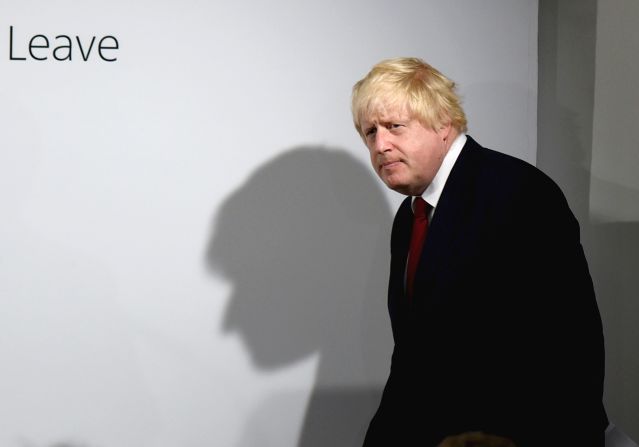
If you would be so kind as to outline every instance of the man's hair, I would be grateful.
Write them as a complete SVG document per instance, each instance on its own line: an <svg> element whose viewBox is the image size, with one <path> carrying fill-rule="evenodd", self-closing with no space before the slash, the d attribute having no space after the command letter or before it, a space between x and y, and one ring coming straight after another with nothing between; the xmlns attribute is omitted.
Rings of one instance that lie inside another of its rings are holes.
<svg viewBox="0 0 639 447"><path fill-rule="evenodd" d="M442 124L450 122L458 132L467 132L467 121L458 96L455 90L456 84L427 63L417 58L396 58L382 61L374 66L368 74L354 85L352 95L352 114L355 127L362 137L361 118L378 115L387 109L403 110L408 112L425 126L435 129Z"/></svg>

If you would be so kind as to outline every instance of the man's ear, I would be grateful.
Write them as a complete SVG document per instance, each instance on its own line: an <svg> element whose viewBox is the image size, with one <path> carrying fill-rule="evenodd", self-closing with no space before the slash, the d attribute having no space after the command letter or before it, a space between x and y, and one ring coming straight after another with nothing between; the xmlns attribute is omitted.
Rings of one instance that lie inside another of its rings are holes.
<svg viewBox="0 0 639 447"><path fill-rule="evenodd" d="M450 120L446 120L439 124L437 132L440 137L442 138L443 142L447 142L452 133L452 123Z"/></svg>

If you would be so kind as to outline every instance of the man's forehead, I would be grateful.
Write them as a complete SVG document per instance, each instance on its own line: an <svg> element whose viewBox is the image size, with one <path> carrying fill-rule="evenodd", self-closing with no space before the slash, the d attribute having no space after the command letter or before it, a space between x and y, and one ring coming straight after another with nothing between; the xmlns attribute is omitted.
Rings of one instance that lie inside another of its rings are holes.
<svg viewBox="0 0 639 447"><path fill-rule="evenodd" d="M362 122L374 123L375 122L387 122L395 120L405 120L411 118L411 114L406 106L401 106L394 104L376 103L378 104L373 104L362 114Z"/></svg>

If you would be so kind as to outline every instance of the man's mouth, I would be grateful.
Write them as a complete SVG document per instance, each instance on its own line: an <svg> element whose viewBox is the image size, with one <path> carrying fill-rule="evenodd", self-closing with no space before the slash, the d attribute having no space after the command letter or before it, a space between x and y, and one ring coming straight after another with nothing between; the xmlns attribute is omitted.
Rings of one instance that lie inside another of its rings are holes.
<svg viewBox="0 0 639 447"><path fill-rule="evenodd" d="M388 169L392 169L394 167L398 166L401 162L400 160L396 160L392 161L388 160L390 161L385 161L381 163L380 164L380 170Z"/></svg>

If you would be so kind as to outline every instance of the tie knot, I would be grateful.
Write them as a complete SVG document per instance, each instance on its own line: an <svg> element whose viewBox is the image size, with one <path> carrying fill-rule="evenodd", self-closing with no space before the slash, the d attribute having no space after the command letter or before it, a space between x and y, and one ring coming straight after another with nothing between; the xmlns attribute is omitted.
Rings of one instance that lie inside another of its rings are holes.
<svg viewBox="0 0 639 447"><path fill-rule="evenodd" d="M416 197L413 204L413 208L415 217L420 218L425 218L427 213L428 207L429 206L426 201L424 201L422 197Z"/></svg>

